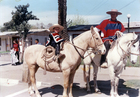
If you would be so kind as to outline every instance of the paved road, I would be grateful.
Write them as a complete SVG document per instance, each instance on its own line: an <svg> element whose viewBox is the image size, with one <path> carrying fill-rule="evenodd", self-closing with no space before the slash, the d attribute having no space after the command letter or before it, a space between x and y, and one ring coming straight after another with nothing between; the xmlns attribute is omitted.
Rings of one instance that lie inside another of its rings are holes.
<svg viewBox="0 0 140 97"><path fill-rule="evenodd" d="M22 65L14 66L12 66L10 60L10 56L8 55L1 55L0 60L0 97L30 97L28 93L27 86L28 88L27 83L25 83L21 82L22 72ZM82 66L80 66L76 73L75 77L74 78L73 93L74 97L109 97L110 87L110 83L109 79L108 70L106 69L99 69L98 80L98 86L102 93L100 94L94 93L93 87L94 85L92 79L90 83L91 85L91 89L92 89L91 93L87 94L85 87L85 84L83 80L83 70ZM43 70L41 69L39 69L36 75L37 81L37 85L42 97L62 97L63 87L63 78L62 73L57 73L47 72L47 75L43 75ZM135 87L135 86L130 87L130 85L126 85L127 82L131 81L136 82L140 82L140 68L128 67L127 67L122 74L120 81L119 87L119 91L120 97L140 97L140 88L139 90L140 84L138 84L139 87ZM135 84L136 83L132 83L130 84ZM91 79L93 78L91 75ZM33 96L31 97L36 97L34 96Z"/></svg>

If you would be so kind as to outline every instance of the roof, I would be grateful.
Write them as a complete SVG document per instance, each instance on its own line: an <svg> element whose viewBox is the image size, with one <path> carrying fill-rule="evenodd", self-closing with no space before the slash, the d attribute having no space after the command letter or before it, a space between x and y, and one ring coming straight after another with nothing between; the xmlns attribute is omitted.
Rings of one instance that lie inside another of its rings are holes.
<svg viewBox="0 0 140 97"><path fill-rule="evenodd" d="M50 31L47 29L33 29L29 30L29 33L28 34L36 33L40 32L44 32L45 31L49 33ZM0 32L0 36L10 35L14 35L18 34L18 31L14 31L12 32Z"/></svg>
<svg viewBox="0 0 140 97"><path fill-rule="evenodd" d="M28 34L36 33L41 32L45 32L45 31L49 33L50 33L49 29L33 29L29 30Z"/></svg>
<svg viewBox="0 0 140 97"><path fill-rule="evenodd" d="M79 31L83 30L81 31L86 30L84 31L89 30L90 30L90 27L93 26L94 26L94 27L98 25L75 25L77 26L72 26L67 29L69 31Z"/></svg>
<svg viewBox="0 0 140 97"><path fill-rule="evenodd" d="M9 35L17 34L19 32L15 31L12 31L14 32L0 32L0 36Z"/></svg>
<svg viewBox="0 0 140 97"><path fill-rule="evenodd" d="M93 25L80 25L72 26L68 28L68 31L85 31L90 30L90 27L93 26L95 27L99 24L95 24ZM140 28L140 22L130 22L130 29L133 28ZM128 23L123 23L124 27L127 28L128 28Z"/></svg>

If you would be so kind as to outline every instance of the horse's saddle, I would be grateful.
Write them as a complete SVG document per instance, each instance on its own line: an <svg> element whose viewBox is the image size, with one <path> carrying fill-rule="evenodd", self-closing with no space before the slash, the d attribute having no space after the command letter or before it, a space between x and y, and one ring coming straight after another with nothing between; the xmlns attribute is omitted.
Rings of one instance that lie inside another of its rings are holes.
<svg viewBox="0 0 140 97"><path fill-rule="evenodd" d="M53 47L49 45L49 46L46 47L42 52L42 56L43 60L49 63L53 61L57 61L55 60L59 58L62 57L60 58L64 57L64 54L59 54L59 56L56 56L55 54L55 50L57 50ZM60 50L63 50L63 43L61 43L60 48Z"/></svg>
<svg viewBox="0 0 140 97"><path fill-rule="evenodd" d="M51 46L47 46L42 52L42 57L44 60L48 60L55 56L55 49Z"/></svg>

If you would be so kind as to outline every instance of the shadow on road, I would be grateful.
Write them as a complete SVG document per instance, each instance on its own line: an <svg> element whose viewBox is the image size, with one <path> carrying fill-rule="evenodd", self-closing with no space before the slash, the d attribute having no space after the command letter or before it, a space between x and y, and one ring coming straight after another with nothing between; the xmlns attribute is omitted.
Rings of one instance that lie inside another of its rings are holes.
<svg viewBox="0 0 140 97"><path fill-rule="evenodd" d="M126 82L122 79L120 79L119 82L118 92L120 96L125 94L129 96L130 97L138 97L139 94L139 90L134 88L129 87L125 87L127 86L122 83ZM54 85L50 87L48 89L48 87L40 89L39 90L40 94L43 95L47 93L52 93L56 95L55 97L59 97L57 96L62 95L63 91L63 86L59 85ZM111 90L110 84L110 80L104 81L98 80L100 81L97 81L99 89L101 90L101 94L102 93L109 96L110 94L110 88ZM81 87L80 88L79 83L74 83L73 86L73 93L74 97L85 96L87 95L86 89L85 87ZM89 94L95 93L94 90L94 82L92 81L90 82L91 88L91 93Z"/></svg>
<svg viewBox="0 0 140 97"><path fill-rule="evenodd" d="M118 92L120 96L125 94L129 96L130 97L138 97L139 95L139 89L131 88L133 87L128 87L125 85L124 84L125 81L122 79L119 80ZM101 93L103 93L107 95L110 95L111 85L110 84L110 80L104 81L98 80L97 83L98 83L98 87L101 91ZM94 91L94 83L92 80L90 83L92 91L93 93Z"/></svg>
<svg viewBox="0 0 140 97"><path fill-rule="evenodd" d="M1 64L0 66L4 66L9 65L12 63L8 63L4 64Z"/></svg>

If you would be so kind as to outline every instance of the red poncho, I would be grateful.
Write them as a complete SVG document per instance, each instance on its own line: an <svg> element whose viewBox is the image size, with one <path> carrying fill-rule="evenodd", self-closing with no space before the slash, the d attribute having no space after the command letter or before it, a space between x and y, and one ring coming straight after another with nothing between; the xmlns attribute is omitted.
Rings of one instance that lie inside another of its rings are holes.
<svg viewBox="0 0 140 97"><path fill-rule="evenodd" d="M115 32L118 31L124 32L125 30L125 29L121 22L117 21L118 20L114 21L111 21L111 19L107 19L103 21L102 21L100 25L96 26L96 28L100 29L104 34L104 38L107 37L115 35Z"/></svg>

